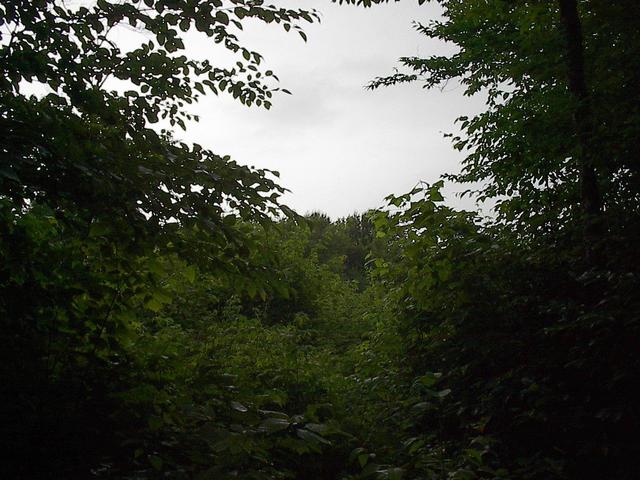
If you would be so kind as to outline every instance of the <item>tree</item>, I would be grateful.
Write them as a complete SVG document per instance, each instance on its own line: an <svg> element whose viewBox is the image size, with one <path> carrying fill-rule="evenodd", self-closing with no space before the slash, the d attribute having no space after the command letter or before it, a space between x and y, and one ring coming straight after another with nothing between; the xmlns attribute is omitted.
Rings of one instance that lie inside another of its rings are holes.
<svg viewBox="0 0 640 480"><path fill-rule="evenodd" d="M581 199L584 212L588 215L599 215L601 210L599 189L596 172L592 163L588 157L594 153L590 143L593 130L591 115L589 104L589 94L585 77L584 58L584 51L581 22L576 0L559 0L559 4L561 19L566 38L567 45L566 56L568 75L568 86L571 93L576 99L578 107L574 116L581 149L580 155Z"/></svg>
<svg viewBox="0 0 640 480"><path fill-rule="evenodd" d="M401 197L390 196L388 208L374 215L378 236L388 239L388 251L374 259L375 272L387 290L385 304L392 306L404 348L402 359L414 377L404 403L399 402L398 429L405 431L404 452L398 452L396 463L403 465L409 478L633 478L638 440L630 434L639 422L637 385L640 369L632 344L639 338L638 255L636 246L640 223L640 198L637 137L640 106L637 72L640 34L637 2L561 1L550 2L442 0L443 19L415 25L420 33L458 46L452 55L401 58L404 71L372 81L371 88L406 82L422 82L427 89L452 81L460 82L468 95L486 95L486 110L475 117L459 119L462 132L454 138L454 146L467 153L461 173L447 177L460 182L480 182L479 198L498 200L497 220L485 220L441 205L440 185L422 186Z"/></svg>
<svg viewBox="0 0 640 480"><path fill-rule="evenodd" d="M545 2L510 2L497 0L489 2L441 1L444 19L416 25L416 30L429 37L452 43L459 48L454 54L401 58L406 71L376 79L369 88L419 80L428 89L452 80L464 85L466 95L483 94L487 99L487 110L474 118L459 118L463 134L454 137L454 147L468 153L461 173L448 177L459 182L481 182L479 199L497 198L502 220L517 220L533 229L549 230L571 219L596 216L601 209L634 211L638 201L638 180L637 147L632 139L637 136L638 96L634 72L638 67L638 30L632 18L639 12L637 2L618 2L615 6L596 0ZM609 38L615 47L606 46Z"/></svg>
<svg viewBox="0 0 640 480"><path fill-rule="evenodd" d="M207 270L222 283L249 271L253 223L268 225L273 217L290 211L277 203L283 189L276 184L270 171L250 169L198 145L189 145L174 138L168 128L187 128L187 122L197 120L187 109L201 95L227 93L246 105L270 108L277 77L262 67L262 56L239 43L243 22L251 20L278 24L305 37L299 23L313 20L315 13L264 4L261 0L168 0L72 2L61 0L9 0L0 6L0 308L3 387L0 402L7 435L3 448L14 460L7 468L13 478L30 478L53 475L85 478L104 452L113 455L124 407L116 394L132 387L155 388L140 369L145 353L131 350L139 335L153 346L155 314L171 301L177 282L195 282L198 269ZM188 56L185 51L186 33L211 37L211 43L238 61L228 67ZM110 35L116 28L130 28L139 33L137 45L119 46Z"/></svg>
<svg viewBox="0 0 640 480"><path fill-rule="evenodd" d="M0 96L1 150L4 158L0 176L2 197L10 198L18 208L41 201L61 211L72 206L89 223L120 218L140 235L166 232L169 221L189 228L197 225L217 238L229 230L223 222L223 203L243 218L263 219L277 211L275 200L281 191L264 171L252 171L197 145L190 146L175 140L167 130L158 131L162 120L184 129L188 120L198 120L186 110L201 94L227 92L246 105L271 107L273 73L261 69L261 55L242 46L237 38L244 18L282 25L286 30L295 29L301 33L299 21L313 21L312 13L266 5L261 1L227 1L147 0L143 2L111 2L100 0L90 7L56 0L25 1L13 0L0 6L2 31ZM185 55L185 33L194 32L211 37L212 43L240 58L233 67L223 67ZM128 49L115 43L108 34L124 26L140 32L138 44ZM44 94L39 97L29 95L29 85L37 85Z"/></svg>

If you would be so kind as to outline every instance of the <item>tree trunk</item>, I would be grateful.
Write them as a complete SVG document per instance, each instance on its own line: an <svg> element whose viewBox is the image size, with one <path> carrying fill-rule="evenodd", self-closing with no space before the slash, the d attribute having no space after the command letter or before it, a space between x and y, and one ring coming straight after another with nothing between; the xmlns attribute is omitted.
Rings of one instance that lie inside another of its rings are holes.
<svg viewBox="0 0 640 480"><path fill-rule="evenodd" d="M602 208L601 199L598 184L595 158L597 150L594 146L594 125L585 75L584 60L584 49L581 23L578 11L577 0L558 0L559 4L562 25L564 29L567 46L566 57L568 72L568 84L570 93L575 97L577 105L574 114L574 118L579 144L579 161L582 209L585 215L587 237L592 237L597 230Z"/></svg>

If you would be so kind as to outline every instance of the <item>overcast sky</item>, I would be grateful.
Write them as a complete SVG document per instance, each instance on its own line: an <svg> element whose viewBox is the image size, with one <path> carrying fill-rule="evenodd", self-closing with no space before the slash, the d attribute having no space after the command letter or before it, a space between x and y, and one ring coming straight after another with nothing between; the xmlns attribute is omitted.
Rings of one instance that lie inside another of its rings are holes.
<svg viewBox="0 0 640 480"><path fill-rule="evenodd" d="M283 200L300 213L322 211L334 218L380 206L386 194L407 192L420 180L434 182L444 173L458 170L461 155L454 150L442 133L454 131L454 118L480 109L480 100L463 97L461 87L449 85L443 90L426 91L417 84L368 91L363 88L374 77L391 73L400 56L425 55L450 51L452 47L427 39L412 28L412 20L426 21L439 15L439 7L431 2L422 6L411 0L368 8L334 5L328 0L298 1L287 3L300 8L316 8L322 16L321 24L305 25L307 44L294 32L286 34L280 25L245 24L244 45L264 55L267 67L279 75L281 87L289 89L294 95L276 94L271 110L245 107L228 96L206 96L194 110L201 118L200 123L190 125L186 133L177 134L183 139L199 143L220 154L229 154L240 163L280 171L281 184L292 191ZM212 52L205 36L195 36L187 46L189 51L199 56ZM446 190L448 203L468 208L473 204L468 200L457 200L452 193L464 189L455 185Z"/></svg>

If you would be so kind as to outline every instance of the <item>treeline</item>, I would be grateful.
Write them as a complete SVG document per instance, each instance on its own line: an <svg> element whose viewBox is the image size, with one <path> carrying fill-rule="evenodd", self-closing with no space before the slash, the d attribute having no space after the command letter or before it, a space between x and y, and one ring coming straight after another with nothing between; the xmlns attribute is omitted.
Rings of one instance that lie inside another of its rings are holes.
<svg viewBox="0 0 640 480"><path fill-rule="evenodd" d="M247 18L302 32L300 22L316 20L316 13L238 0L209 2L150 0L137 4L101 0L88 7L55 0L10 0L0 5L0 342L3 478L241 479L633 479L637 476L640 366L639 350L640 116L640 4L634 1L604 2L596 0L442 2L443 18L416 28L427 37L454 43L459 49L452 55L402 59L404 70L372 82L371 88L420 80L429 88L455 80L471 95L482 91L488 98L485 112L463 119L453 145L467 154L461 172L446 179L480 185L475 197L498 202L490 219L446 206L441 183L421 183L408 194L388 196L384 208L334 221L319 213L302 217L280 204L275 172L251 169L197 145L186 145L158 125L163 119L178 129L195 120L186 107L204 93L227 93L247 105L270 107L277 79L262 64L261 55L242 46L238 31ZM238 57L235 68L224 68L187 56L184 33L200 33ZM140 44L124 52L108 35L122 23L146 32ZM27 84L37 84L43 93L30 96Z"/></svg>

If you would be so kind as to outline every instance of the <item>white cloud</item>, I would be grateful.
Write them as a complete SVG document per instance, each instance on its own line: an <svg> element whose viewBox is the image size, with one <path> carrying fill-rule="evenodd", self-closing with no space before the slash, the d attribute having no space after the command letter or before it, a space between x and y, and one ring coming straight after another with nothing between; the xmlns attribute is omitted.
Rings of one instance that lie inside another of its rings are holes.
<svg viewBox="0 0 640 480"><path fill-rule="evenodd" d="M335 217L380 206L386 194L407 192L420 180L435 182L443 172L458 171L462 156L453 150L443 133L454 130L454 118L479 110L480 100L463 97L461 89L450 86L444 92L423 90L417 84L372 91L363 88L373 77L390 73L401 55L426 55L450 51L452 47L423 38L411 28L412 20L425 21L438 15L437 5L431 3L419 8L416 2L392 3L370 9L338 6L328 2L294 2L303 8L315 7L323 13L322 23L306 27L310 42L306 44L295 34L285 34L277 25L249 25L245 27L246 41L250 47L262 53L269 68L277 73L283 87L292 91L293 95L277 95L272 110L248 109L227 97L206 97L195 109L201 118L200 124L193 125L184 136L222 154L231 154L238 162L281 171L281 184L293 191L285 197L288 204L302 213L319 210ZM200 56L207 53L206 39L197 39L189 47ZM451 199L454 204L469 208L470 202ZM447 191L464 190L458 186Z"/></svg>

